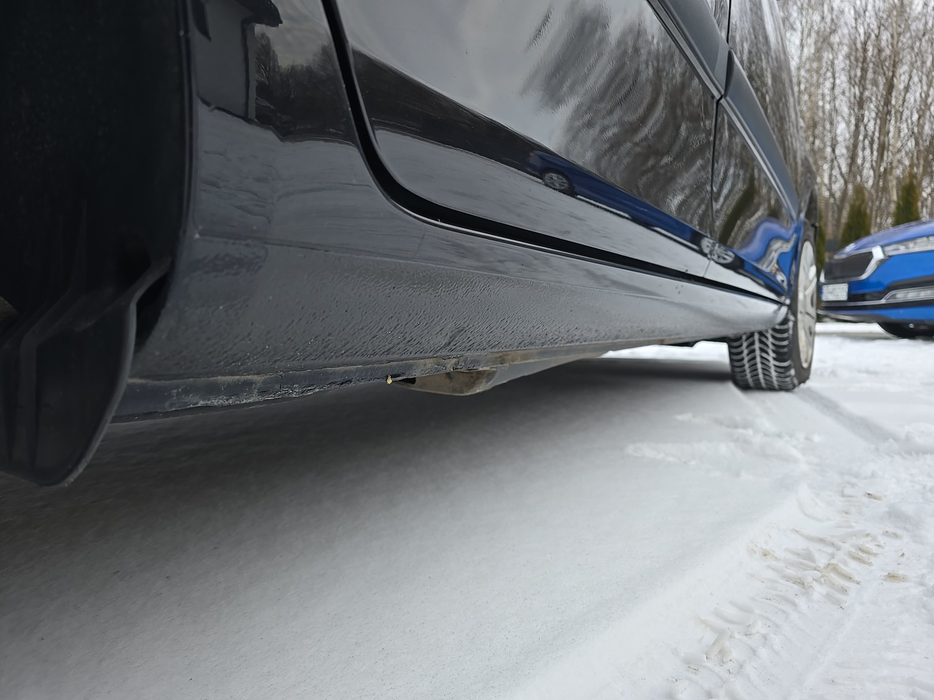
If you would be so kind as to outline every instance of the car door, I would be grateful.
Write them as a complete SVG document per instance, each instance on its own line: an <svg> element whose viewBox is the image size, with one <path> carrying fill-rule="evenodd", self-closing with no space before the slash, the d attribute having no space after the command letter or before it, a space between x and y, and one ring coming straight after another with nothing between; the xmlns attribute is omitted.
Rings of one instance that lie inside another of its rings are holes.
<svg viewBox="0 0 934 700"><path fill-rule="evenodd" d="M716 97L704 84L650 4L644 0L521 0L505 3L488 0L337 0L336 5L349 51L369 136L388 175L415 199L540 235L543 242L562 240L620 256L703 276L708 263L698 244L711 229L710 186ZM691 0L703 10L716 33L716 21L704 0Z"/></svg>
<svg viewBox="0 0 934 700"><path fill-rule="evenodd" d="M732 0L728 35L732 62L727 92L717 109L713 185L713 236L726 250L709 269L708 276L714 279L732 278L731 271L739 271L760 283L787 291L802 226L795 174L801 170L801 142L791 77L778 11L772 0Z"/></svg>

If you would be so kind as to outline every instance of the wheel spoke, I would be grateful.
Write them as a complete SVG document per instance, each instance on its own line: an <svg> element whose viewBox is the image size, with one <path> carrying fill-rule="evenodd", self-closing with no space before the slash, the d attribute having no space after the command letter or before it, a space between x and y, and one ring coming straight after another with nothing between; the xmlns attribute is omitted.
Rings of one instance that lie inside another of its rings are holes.
<svg viewBox="0 0 934 700"><path fill-rule="evenodd" d="M816 291L818 282L818 275L815 263L813 248L809 241L804 241L802 249L798 272L797 287L797 340L798 350L801 362L809 368L813 355L814 342L816 335L817 311Z"/></svg>

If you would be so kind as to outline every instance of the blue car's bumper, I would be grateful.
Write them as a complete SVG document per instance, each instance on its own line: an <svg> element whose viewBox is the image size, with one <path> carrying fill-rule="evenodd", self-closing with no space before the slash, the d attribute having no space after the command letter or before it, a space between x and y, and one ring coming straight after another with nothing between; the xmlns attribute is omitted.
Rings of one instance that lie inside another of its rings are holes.
<svg viewBox="0 0 934 700"><path fill-rule="evenodd" d="M876 260L869 264L860 279L837 280L827 279L821 284L822 314L835 319L901 324L934 322L934 250L885 257L878 253ZM841 294L845 284L846 300L833 300L835 293Z"/></svg>

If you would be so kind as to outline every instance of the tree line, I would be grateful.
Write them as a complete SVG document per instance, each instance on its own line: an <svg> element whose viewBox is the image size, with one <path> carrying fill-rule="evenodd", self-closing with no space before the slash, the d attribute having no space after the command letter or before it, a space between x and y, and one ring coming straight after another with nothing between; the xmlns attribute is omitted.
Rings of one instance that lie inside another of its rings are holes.
<svg viewBox="0 0 934 700"><path fill-rule="evenodd" d="M901 223L934 216L934 45L934 0L777 0L783 15L805 140L819 181L821 229L831 252L863 236Z"/></svg>

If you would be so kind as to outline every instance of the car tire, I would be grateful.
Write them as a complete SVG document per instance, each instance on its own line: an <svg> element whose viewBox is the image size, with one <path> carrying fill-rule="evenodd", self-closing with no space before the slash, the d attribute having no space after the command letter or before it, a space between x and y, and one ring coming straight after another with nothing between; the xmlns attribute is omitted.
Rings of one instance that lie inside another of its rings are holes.
<svg viewBox="0 0 934 700"><path fill-rule="evenodd" d="M547 169L542 172L541 177L543 183L546 187L570 196L574 196L575 192L574 188L569 178L564 174L559 171L551 169Z"/></svg>
<svg viewBox="0 0 934 700"><path fill-rule="evenodd" d="M906 339L915 339L924 338L929 339L934 338L934 325L928 325L908 323L901 324L897 323L879 323L878 325L887 333L896 337Z"/></svg>
<svg viewBox="0 0 934 700"><path fill-rule="evenodd" d="M817 289L818 277L812 237L809 233L802 243L796 279L788 314L780 324L768 330L749 333L728 340L730 365L733 382L742 389L790 391L809 379L813 362L816 327ZM806 225L809 232L811 227Z"/></svg>

